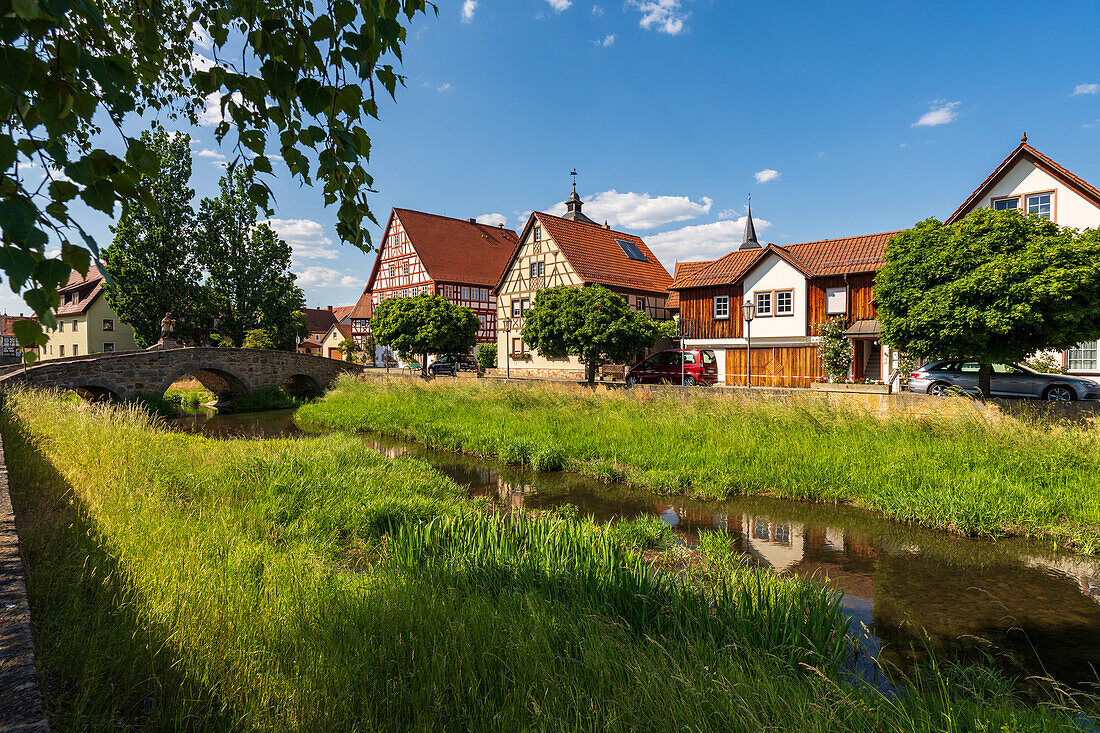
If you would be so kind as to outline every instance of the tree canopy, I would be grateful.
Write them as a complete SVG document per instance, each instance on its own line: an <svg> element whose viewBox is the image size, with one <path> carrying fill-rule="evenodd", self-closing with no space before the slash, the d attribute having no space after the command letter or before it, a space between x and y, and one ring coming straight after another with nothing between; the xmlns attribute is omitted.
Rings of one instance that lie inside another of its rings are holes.
<svg viewBox="0 0 1100 733"><path fill-rule="evenodd" d="M523 341L543 355L552 358L576 356L586 365L587 381L594 384L596 369L603 363L624 363L654 344L658 334L656 322L643 312L632 310L624 298L599 285L592 285L581 288L560 286L540 291L531 309L524 314Z"/></svg>
<svg viewBox="0 0 1100 733"><path fill-rule="evenodd" d="M141 114L196 123L201 113L221 119L214 132L220 144L234 131L235 165L270 174L272 148L276 148L292 175L305 185L320 184L326 205L337 205L337 233L343 240L369 250L366 220L375 221L366 201L374 183L366 168L371 142L365 124L378 116L375 81L393 98L401 81L388 57L400 61L408 21L428 8L427 0L335 0L326 4L302 0L118 0L106 3L71 0L16 0L4 3L0 28L0 108L0 197L0 266L13 292L20 293L40 321L19 321L15 331L22 345L47 342L44 330L56 328L57 290L74 268L83 274L100 248L69 211L75 200L113 217L119 203L125 212L134 201L153 206L152 194L140 185L141 175L154 176L160 163L147 141L126 134L123 123ZM250 180L247 198L269 211L270 190L262 181ZM50 237L61 247L58 257L45 256Z"/></svg>
<svg viewBox="0 0 1100 733"><path fill-rule="evenodd" d="M477 332L480 327L480 320L470 309L450 303L443 296L422 294L413 297L385 299L374 307L374 314L370 321L371 330L378 343L391 347L401 354L409 355L418 354L423 356L421 364L422 373L426 375L428 354L466 353L475 345Z"/></svg>
<svg viewBox="0 0 1100 733"><path fill-rule="evenodd" d="M1080 233L1036 216L1025 216L1017 212L980 209L949 225L930 218L893 237L886 247L887 264L876 274L874 292L883 339L898 350L928 358L966 358L981 362L980 383L983 394L988 394L992 362L1022 361L1037 350L1070 348L1084 341L1100 338L1100 230L1090 230Z"/></svg>
<svg viewBox="0 0 1100 733"><path fill-rule="evenodd" d="M112 282L107 288L107 300L120 319L133 327L137 344L144 348L159 341L161 319L170 312L176 324L176 337L185 342L202 329L206 316L199 282L201 274L196 258L194 239L194 213L191 203L195 191L190 187L192 161L189 137L181 134L171 135L161 130L143 133L141 138L158 159L154 173L140 175L139 185L151 195L153 206L145 200L137 200L127 207L120 221L112 228L116 238L103 252L105 268Z"/></svg>
<svg viewBox="0 0 1100 733"><path fill-rule="evenodd" d="M214 199L205 198L201 202L196 224L198 261L208 273L207 284L213 293L220 333L241 345L247 330L259 327L267 332L278 349L294 350L299 338L308 335L308 328L301 312L305 306L304 294L295 283L296 276L290 271L292 248L265 223L257 223L257 208L249 196L250 177L246 171L239 169L225 173L220 182L220 195Z"/></svg>

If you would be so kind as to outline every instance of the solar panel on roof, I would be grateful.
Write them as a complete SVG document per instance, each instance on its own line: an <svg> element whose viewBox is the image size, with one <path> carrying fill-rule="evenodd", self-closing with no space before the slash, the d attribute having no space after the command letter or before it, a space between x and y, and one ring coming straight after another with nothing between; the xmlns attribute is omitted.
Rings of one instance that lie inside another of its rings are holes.
<svg viewBox="0 0 1100 733"><path fill-rule="evenodd" d="M634 243L626 240L616 238L615 240L623 251L630 259L640 261L648 261L646 257Z"/></svg>

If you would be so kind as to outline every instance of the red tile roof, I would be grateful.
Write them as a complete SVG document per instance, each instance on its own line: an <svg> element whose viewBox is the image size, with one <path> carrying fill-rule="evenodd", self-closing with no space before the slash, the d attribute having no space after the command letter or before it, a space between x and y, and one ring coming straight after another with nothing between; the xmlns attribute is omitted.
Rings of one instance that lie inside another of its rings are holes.
<svg viewBox="0 0 1100 733"><path fill-rule="evenodd" d="M0 335L15 338L13 327L17 321L26 320L34 321L36 318L32 316L18 316L0 315Z"/></svg>
<svg viewBox="0 0 1100 733"><path fill-rule="evenodd" d="M373 303L371 293L365 290L361 295L359 299L350 312L350 318L356 320L372 318Z"/></svg>
<svg viewBox="0 0 1100 733"><path fill-rule="evenodd" d="M544 230L557 245L579 278L586 282L649 292L665 293L672 281L672 277L640 237L609 229L597 224L563 218L536 211L531 217L537 218ZM633 244L646 256L646 262L630 259L615 240L622 239Z"/></svg>
<svg viewBox="0 0 1100 733"><path fill-rule="evenodd" d="M327 338L330 333L334 327L344 339L352 338L352 330L350 324L334 323L326 334L325 338Z"/></svg>
<svg viewBox="0 0 1100 733"><path fill-rule="evenodd" d="M347 317L348 317L355 306L350 304L349 306L344 306L334 307L333 310L334 317L339 321L343 321Z"/></svg>
<svg viewBox="0 0 1100 733"><path fill-rule="evenodd" d="M746 250L735 250L701 269L678 279L670 288L679 290L690 288L733 284L743 278L755 264L770 254L776 254L809 277L875 272L885 264L885 247L890 238L899 232L894 231L875 234L779 246L772 244L760 249Z"/></svg>
<svg viewBox="0 0 1100 733"><path fill-rule="evenodd" d="M1019 144L944 222L951 223L960 218L970 209L985 198L986 193L1004 177L1019 160L1026 160L1050 175L1095 204L1100 207L1100 191L1026 143L1026 135Z"/></svg>
<svg viewBox="0 0 1100 733"><path fill-rule="evenodd" d="M332 310L328 308L315 309L311 308L304 309L308 327L311 333L326 333L337 320Z"/></svg>
<svg viewBox="0 0 1100 733"><path fill-rule="evenodd" d="M72 271L66 284L58 289L61 296L61 305L55 313L60 316L83 314L103 292L104 277L97 265L93 263L89 267L87 275L83 276L76 270ZM67 298L77 297L76 302L65 303Z"/></svg>
<svg viewBox="0 0 1100 733"><path fill-rule="evenodd" d="M511 229L394 207L392 215L398 218L420 260L433 281L493 287L500 278L518 242L517 235ZM375 271L370 278L373 283L379 263L376 258Z"/></svg>
<svg viewBox="0 0 1100 733"><path fill-rule="evenodd" d="M673 289L678 281L689 276L710 265L714 261L696 261L692 262L675 262L674 269L673 283L669 286L671 293L666 302L666 308L670 310L679 309L679 292Z"/></svg>

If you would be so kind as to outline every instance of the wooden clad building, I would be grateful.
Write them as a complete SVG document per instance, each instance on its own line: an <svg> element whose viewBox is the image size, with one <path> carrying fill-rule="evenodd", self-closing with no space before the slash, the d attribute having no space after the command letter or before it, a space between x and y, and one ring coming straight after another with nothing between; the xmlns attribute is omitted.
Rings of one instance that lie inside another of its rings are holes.
<svg viewBox="0 0 1100 733"><path fill-rule="evenodd" d="M897 355L880 343L872 292L874 272L884 264L885 246L894 232L781 246L758 243L750 213L742 247L703 267L684 268L669 288L679 295L680 318L687 348L714 349L720 369L720 380L732 385L744 384L749 374L754 386L806 387L822 374L814 326L841 317L855 345L854 376L875 380L887 377ZM747 352L746 323L742 316L742 305L748 301L756 305L756 317L749 327L751 353Z"/></svg>

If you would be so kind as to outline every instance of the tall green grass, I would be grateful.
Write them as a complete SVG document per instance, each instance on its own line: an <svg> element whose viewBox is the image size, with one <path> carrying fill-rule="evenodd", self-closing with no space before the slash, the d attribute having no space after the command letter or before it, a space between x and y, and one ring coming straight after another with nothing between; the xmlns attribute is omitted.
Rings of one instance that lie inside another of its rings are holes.
<svg viewBox="0 0 1100 733"><path fill-rule="evenodd" d="M1100 492L1095 489L1100 472L1100 433L1094 428L1051 425L1005 416L994 418L954 401L941 402L943 413L919 415L901 411L881 416L835 406L809 395L777 400L698 394L688 397L635 391L595 392L572 387L458 383L368 382L344 379L323 400L300 409L298 419L349 430L371 430L418 440L434 447L496 457L511 463L538 466L533 457L545 451L563 456L566 469L588 473L608 482L621 481L662 492L709 498L756 493L831 503L849 503L874 509L896 520L969 535L996 537L1011 534L1047 537L1085 553L1100 553Z"/></svg>
<svg viewBox="0 0 1100 733"><path fill-rule="evenodd" d="M1004 693L1009 682L972 684L979 676L929 674L905 696L882 695L843 681L842 669L851 647L836 596L815 584L718 563L703 576L655 570L638 556L631 533L560 514L494 517L462 498L459 487L416 459L386 459L346 434L293 440L235 441L172 433L137 408L66 403L48 394L14 393L0 419L28 579L40 679L52 726L59 730L113 728L294 731L406 729L425 730L1073 730L1068 714L1023 705Z"/></svg>

